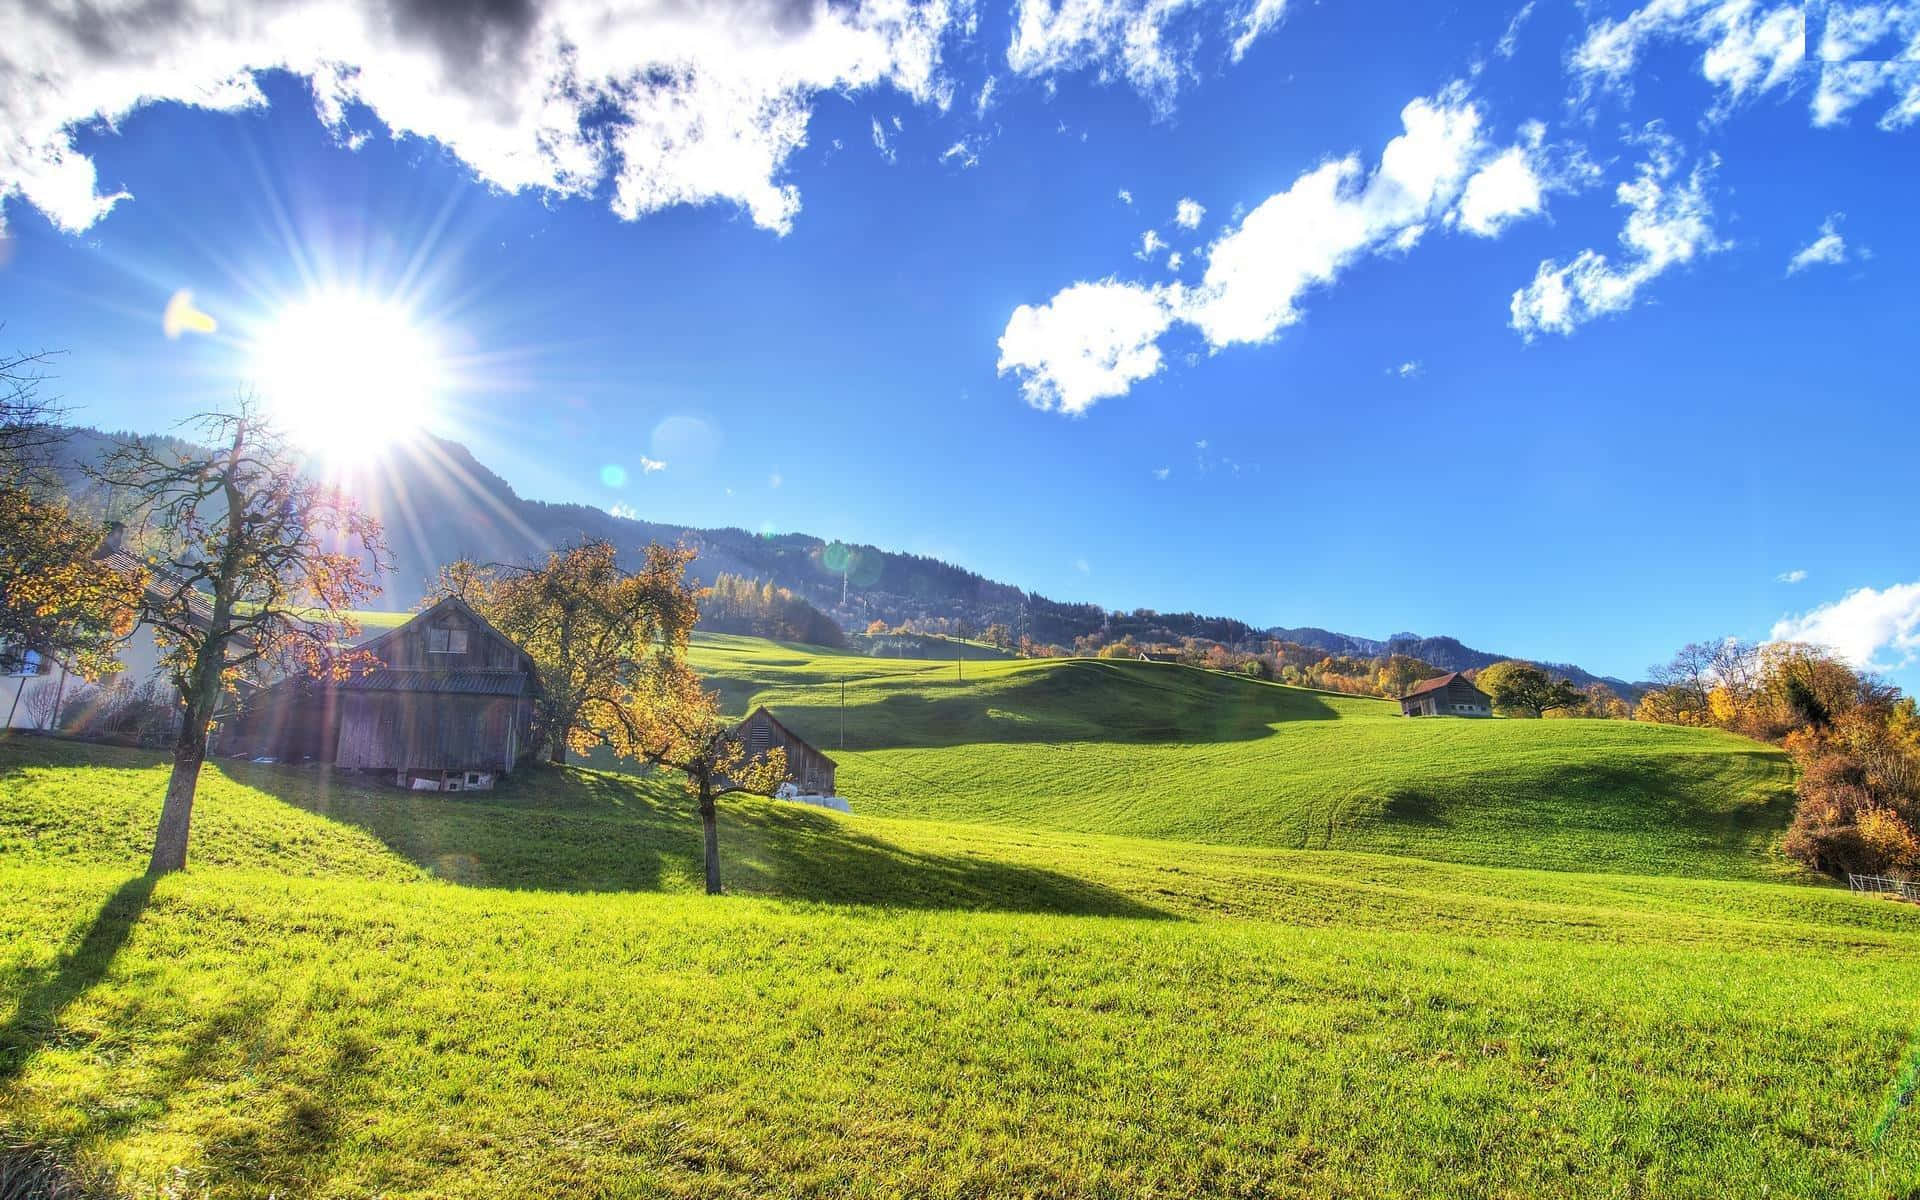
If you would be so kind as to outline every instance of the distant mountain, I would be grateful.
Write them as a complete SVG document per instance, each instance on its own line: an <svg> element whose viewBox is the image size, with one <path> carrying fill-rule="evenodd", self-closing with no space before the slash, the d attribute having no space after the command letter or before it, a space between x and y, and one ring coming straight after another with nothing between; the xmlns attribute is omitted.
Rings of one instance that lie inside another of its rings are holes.
<svg viewBox="0 0 1920 1200"><path fill-rule="evenodd" d="M386 528L393 564L383 579L383 606L406 609L420 600L443 564L463 557L485 562L522 562L582 537L606 538L635 558L647 542L684 543L697 550L691 573L705 584L723 572L772 582L804 597L852 632L879 618L890 625L941 618L963 622L977 630L998 622L1039 642L1071 647L1076 638L1096 633L1148 642L1175 642L1190 636L1249 650L1275 638L1336 654L1370 657L1404 653L1449 671L1476 668L1513 656L1471 649L1453 638L1400 633L1382 641L1311 627L1263 629L1238 620L1191 613L1111 612L1097 605L1056 601L939 560L795 533L768 535L737 528L692 528L616 516L598 508L525 499L460 443L427 436L389 449L345 480L346 487ZM85 478L81 465L96 460L120 436L80 428L63 449L63 472L78 502L98 513L110 512L117 501ZM1568 664L1544 664L1581 684L1602 681L1629 695L1639 689L1625 681L1595 675Z"/></svg>

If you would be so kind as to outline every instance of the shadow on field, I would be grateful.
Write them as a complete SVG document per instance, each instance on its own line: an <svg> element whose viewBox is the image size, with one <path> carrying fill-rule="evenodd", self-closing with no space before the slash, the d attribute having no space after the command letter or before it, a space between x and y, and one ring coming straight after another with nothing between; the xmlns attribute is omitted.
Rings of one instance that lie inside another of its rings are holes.
<svg viewBox="0 0 1920 1200"><path fill-rule="evenodd" d="M103 978L149 900L155 881L143 875L126 881L104 903L77 945L24 986L22 998L12 1019L0 1031L0 1085L19 1077L29 1059L52 1037L66 1008Z"/></svg>
<svg viewBox="0 0 1920 1200"><path fill-rule="evenodd" d="M844 717L845 747L851 750L945 747L982 743L1114 742L1135 744L1228 742L1267 737L1276 723L1338 719L1339 713L1319 694L1171 664L1117 660L1072 660L1024 671L988 686L915 676L865 681L851 693ZM840 741L842 717L837 691L830 684L817 690L822 702L811 704L782 700L774 706L781 721L831 754Z"/></svg>
<svg viewBox="0 0 1920 1200"><path fill-rule="evenodd" d="M440 879L473 886L580 892L697 891L702 877L702 832L692 801L673 772L628 776L546 765L522 769L490 793L445 794L408 792L320 768L228 764L219 767L233 779L317 815L359 827ZM728 891L809 901L926 909L968 909L1148 917L1167 915L1115 891L1057 872L969 855L923 852L888 842L817 808L730 796L719 804L723 878Z"/></svg>

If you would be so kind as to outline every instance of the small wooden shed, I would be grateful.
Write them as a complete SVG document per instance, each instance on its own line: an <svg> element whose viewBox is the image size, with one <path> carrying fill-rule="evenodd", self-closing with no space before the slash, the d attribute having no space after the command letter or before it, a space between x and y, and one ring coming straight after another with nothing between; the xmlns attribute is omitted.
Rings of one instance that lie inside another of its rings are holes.
<svg viewBox="0 0 1920 1200"><path fill-rule="evenodd" d="M759 706L734 730L745 745L750 758L758 759L777 746L785 750L790 780L804 793L829 796L836 795L835 786L836 763L777 720L765 706Z"/></svg>
<svg viewBox="0 0 1920 1200"><path fill-rule="evenodd" d="M1413 686L1400 701L1403 716L1439 716L1488 717L1492 715L1492 702L1490 697L1458 671L1427 680Z"/></svg>
<svg viewBox="0 0 1920 1200"><path fill-rule="evenodd" d="M532 753L533 703L540 690L532 658L460 599L449 597L399 627L356 648L376 660L374 669L341 680L288 677L256 697L242 721L241 738L249 753L286 761L314 760L352 769L391 772L399 786L447 791L491 787L495 775L507 773Z"/></svg>

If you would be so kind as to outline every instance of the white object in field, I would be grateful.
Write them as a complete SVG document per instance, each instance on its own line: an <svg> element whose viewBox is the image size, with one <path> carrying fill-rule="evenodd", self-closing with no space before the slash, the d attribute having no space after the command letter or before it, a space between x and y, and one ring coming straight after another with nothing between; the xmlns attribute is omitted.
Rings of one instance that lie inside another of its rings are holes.
<svg viewBox="0 0 1920 1200"><path fill-rule="evenodd" d="M429 791L440 791L442 785L439 779L421 776L413 778L410 783L410 790Z"/></svg>
<svg viewBox="0 0 1920 1200"><path fill-rule="evenodd" d="M803 793L796 784L789 782L781 784L776 790L775 798L843 812L850 812L850 806L846 800L837 796L822 795L815 793Z"/></svg>

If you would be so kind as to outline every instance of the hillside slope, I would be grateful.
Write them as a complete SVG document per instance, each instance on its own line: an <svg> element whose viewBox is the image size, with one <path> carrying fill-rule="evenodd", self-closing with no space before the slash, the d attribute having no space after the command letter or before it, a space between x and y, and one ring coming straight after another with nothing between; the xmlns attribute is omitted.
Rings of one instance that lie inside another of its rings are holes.
<svg viewBox="0 0 1920 1200"><path fill-rule="evenodd" d="M1577 870L1753 877L1792 872L1768 851L1790 815L1792 766L1781 752L1722 732L1605 721L1407 720L1388 702L1314 692L1168 664L1102 660L1047 660L965 663L878 663L752 640L710 637L696 645L695 660L736 712L765 702L793 729L841 760L839 788L861 812L1256 846L1379 851L1452 861Z"/></svg>
<svg viewBox="0 0 1920 1200"><path fill-rule="evenodd" d="M1339 853L1256 850L831 813L748 798L725 803L721 845L732 898L699 896L699 826L677 781L541 767L488 796L419 795L357 785L312 768L211 766L189 872L153 884L136 875L162 788L158 755L26 740L0 746L0 1146L30 1143L115 1175L124 1194L228 1197L927 1196L1299 1195L1321 1197L1720 1196L1732 1178L1753 1194L1885 1197L1920 1179L1920 1129L1901 1108L1896 1083L1920 1009L1920 913L1832 888L1498 869Z"/></svg>

